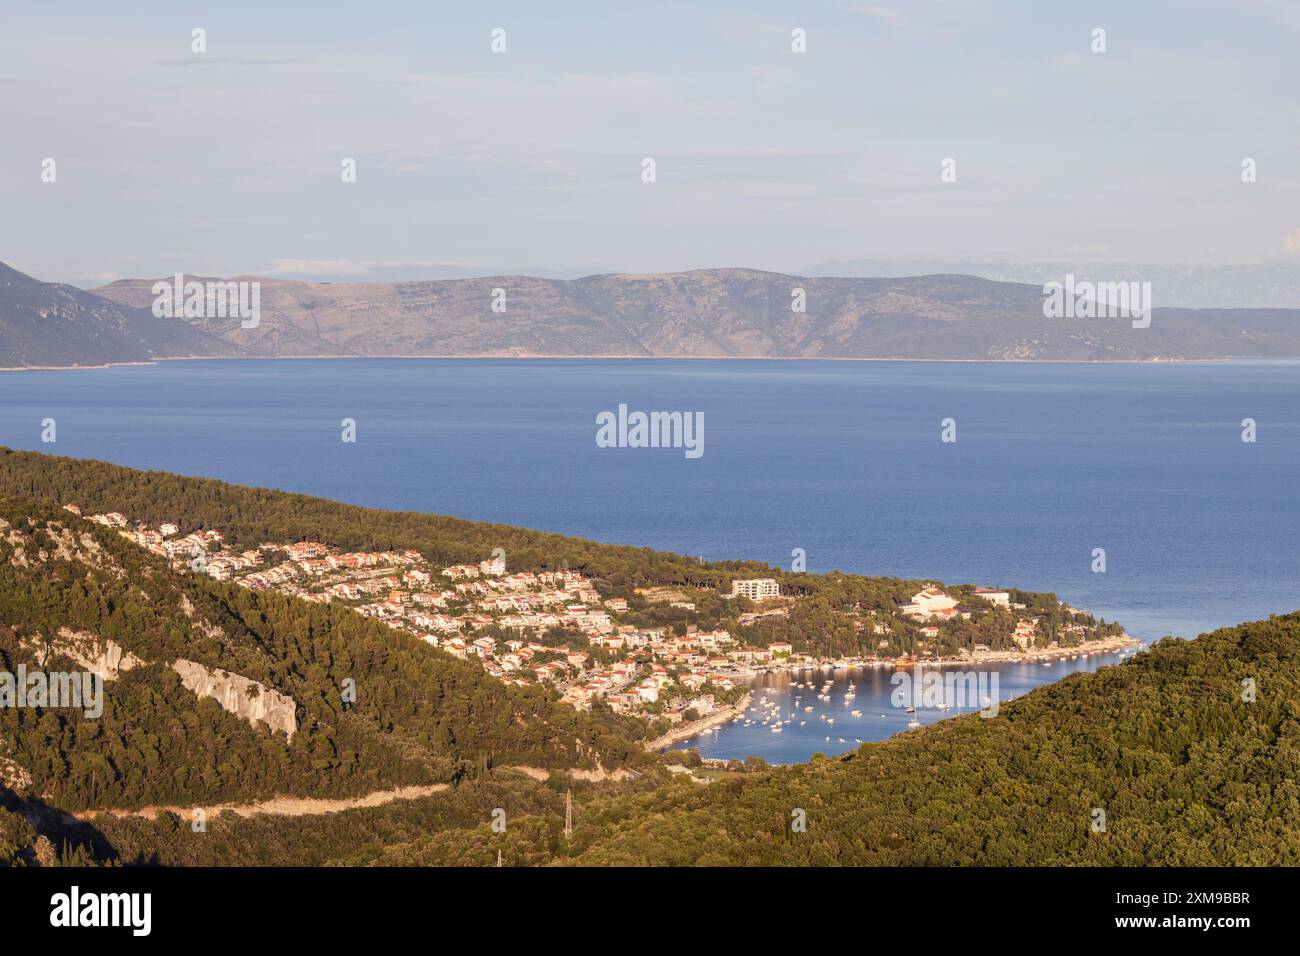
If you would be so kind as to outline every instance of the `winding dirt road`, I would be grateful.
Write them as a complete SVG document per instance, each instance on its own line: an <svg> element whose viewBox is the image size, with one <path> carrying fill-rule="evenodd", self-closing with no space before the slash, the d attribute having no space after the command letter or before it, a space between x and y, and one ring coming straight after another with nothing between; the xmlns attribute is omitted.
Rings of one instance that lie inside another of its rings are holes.
<svg viewBox="0 0 1300 956"><path fill-rule="evenodd" d="M278 797L258 803L179 806L149 806L133 809L106 808L77 811L69 815L78 820L90 820L99 815L156 818L160 813L169 812L188 819L194 809L202 809L210 817L222 812L232 812L242 817L262 815L288 816L292 817L320 815L358 808L376 807L400 800L417 799L450 789L448 784L408 786L374 792L353 798L330 799L299 797Z"/></svg>

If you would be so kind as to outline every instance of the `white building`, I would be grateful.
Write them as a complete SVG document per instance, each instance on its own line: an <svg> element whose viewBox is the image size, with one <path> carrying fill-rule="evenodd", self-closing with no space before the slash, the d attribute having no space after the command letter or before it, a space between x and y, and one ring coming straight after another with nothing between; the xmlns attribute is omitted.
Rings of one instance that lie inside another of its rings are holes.
<svg viewBox="0 0 1300 956"><path fill-rule="evenodd" d="M952 617L958 602L940 589L931 586L924 589L913 596L911 602L897 607L900 613L921 621L927 621L937 617L946 619Z"/></svg>
<svg viewBox="0 0 1300 956"><path fill-rule="evenodd" d="M974 592L976 596L992 603L1006 607L1010 607L1010 596L1008 591L981 587L977 587Z"/></svg>
<svg viewBox="0 0 1300 956"><path fill-rule="evenodd" d="M730 597L744 596L755 602L780 597L780 587L775 579L764 578L759 579L733 580Z"/></svg>

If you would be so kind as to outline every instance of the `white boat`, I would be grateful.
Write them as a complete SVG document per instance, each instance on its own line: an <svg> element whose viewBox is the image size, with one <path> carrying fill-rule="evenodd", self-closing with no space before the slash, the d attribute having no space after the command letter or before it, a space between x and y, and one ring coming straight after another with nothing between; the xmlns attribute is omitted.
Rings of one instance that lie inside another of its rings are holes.
<svg viewBox="0 0 1300 956"><path fill-rule="evenodd" d="M907 726L910 728L915 728L920 726L920 722L914 718L908 722Z"/></svg>
<svg viewBox="0 0 1300 956"><path fill-rule="evenodd" d="M851 710L851 716L858 718L862 716L861 711L857 710Z"/></svg>
<svg viewBox="0 0 1300 956"><path fill-rule="evenodd" d="M777 724L771 727L771 731L774 733L780 733L782 730L781 725Z"/></svg>

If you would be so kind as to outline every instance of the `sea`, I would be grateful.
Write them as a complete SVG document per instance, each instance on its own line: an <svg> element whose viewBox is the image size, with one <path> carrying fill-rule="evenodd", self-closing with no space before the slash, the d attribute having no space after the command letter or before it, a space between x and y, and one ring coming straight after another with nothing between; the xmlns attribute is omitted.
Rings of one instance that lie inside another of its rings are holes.
<svg viewBox="0 0 1300 956"><path fill-rule="evenodd" d="M307 493L378 508L435 512L719 559L744 557L782 566L1049 591L1150 641L1169 635L1185 637L1300 607L1300 363L1290 361L1100 364L771 360L309 359L169 361L146 365L0 373L0 445ZM854 683L860 726L836 720L834 733L755 732L740 722L694 742L705 756L761 755L778 763L841 750L906 729L867 689L886 674L835 672L834 680ZM702 428L692 449L598 440L599 422L639 412L680 412ZM1007 664L1003 687L1024 689L1114 660L1094 657L1053 664ZM769 693L794 704L789 675L769 675Z"/></svg>

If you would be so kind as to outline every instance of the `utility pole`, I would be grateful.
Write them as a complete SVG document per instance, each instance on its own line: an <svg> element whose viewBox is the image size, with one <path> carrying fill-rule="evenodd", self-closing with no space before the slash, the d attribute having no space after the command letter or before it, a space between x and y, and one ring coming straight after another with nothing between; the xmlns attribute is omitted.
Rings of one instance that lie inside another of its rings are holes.
<svg viewBox="0 0 1300 956"><path fill-rule="evenodd" d="M566 793L564 834L567 840L572 834L572 812L573 808L572 799L572 793L569 789Z"/></svg>

